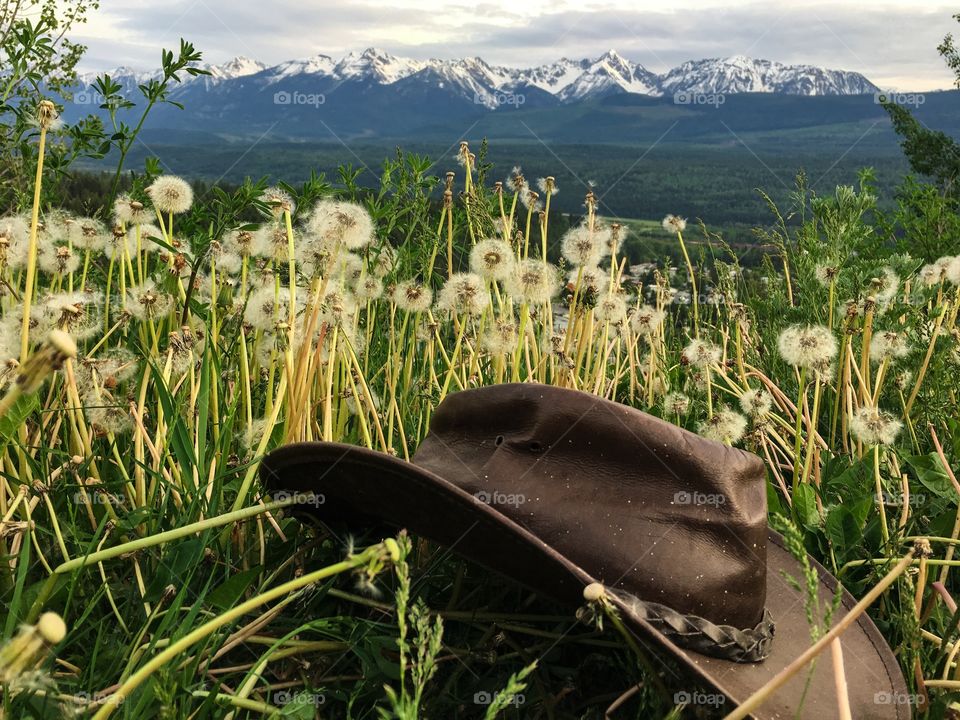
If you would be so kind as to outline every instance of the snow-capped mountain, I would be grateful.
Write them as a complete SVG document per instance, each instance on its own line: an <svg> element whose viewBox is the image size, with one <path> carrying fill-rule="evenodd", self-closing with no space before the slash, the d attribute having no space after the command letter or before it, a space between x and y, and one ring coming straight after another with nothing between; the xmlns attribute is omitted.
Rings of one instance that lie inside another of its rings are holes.
<svg viewBox="0 0 960 720"><path fill-rule="evenodd" d="M687 93L723 93L727 94L748 92L777 93L796 95L852 95L873 93L878 89L861 74L852 72L830 70L808 65L788 65L740 56L734 56L729 58L688 61L659 77L659 88L664 94Z"/></svg>
<svg viewBox="0 0 960 720"><path fill-rule="evenodd" d="M331 74L339 80L357 79L362 80L370 80L379 84L390 84L409 76L421 70L427 64L419 61L396 57L376 48L369 48L361 53L351 52L338 62L334 67Z"/></svg>
<svg viewBox="0 0 960 720"><path fill-rule="evenodd" d="M303 80L332 92L341 84L362 83L371 86L397 86L407 90L418 82L432 84L431 90L440 90L494 110L504 103L504 98L532 89L542 91L540 100L550 97L563 104L620 93L658 97L684 93L777 93L795 95L848 95L872 93L878 89L861 74L806 65L789 65L741 56L690 61L658 75L610 50L596 59L564 59L534 68L516 68L491 65L480 58L423 61L399 57L373 47L360 52L352 52L338 60L322 54L269 66L241 56L223 64L202 66L211 74L194 78L187 76L175 92L185 92L188 86L200 80L206 89L219 88L241 79L264 89ZM150 76L127 68L118 68L109 74L124 85L132 87ZM89 83L95 75L82 76L83 83Z"/></svg>
<svg viewBox="0 0 960 720"><path fill-rule="evenodd" d="M558 91L558 97L567 102L607 94L613 92L623 92L646 95L659 95L659 78L638 64L632 63L618 55L613 49L593 61L583 61L583 71L571 82Z"/></svg>
<svg viewBox="0 0 960 720"><path fill-rule="evenodd" d="M265 70L267 66L262 62L245 57L240 56L220 65L206 65L205 67L210 73L209 78L216 81L222 81L256 74Z"/></svg>

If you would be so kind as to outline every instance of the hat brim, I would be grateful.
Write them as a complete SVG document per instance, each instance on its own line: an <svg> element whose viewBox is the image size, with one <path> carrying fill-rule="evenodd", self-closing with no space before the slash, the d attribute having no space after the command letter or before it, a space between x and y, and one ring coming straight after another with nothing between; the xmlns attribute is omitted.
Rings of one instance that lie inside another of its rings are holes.
<svg viewBox="0 0 960 720"><path fill-rule="evenodd" d="M315 442L286 445L262 459L259 476L270 492L313 493L319 497L303 508L320 519L383 529L388 532L401 528L445 546L528 587L575 607L583 604L583 587L603 579L595 578L507 516L434 473L389 455L345 444ZM784 574L802 580L804 574L800 563L784 548L782 536L771 530L767 550L767 582L766 605L777 627L769 656L760 663L739 663L712 657L678 647L613 595L628 627L649 649L675 657L696 678L714 688L734 704L742 703L811 645L811 633L806 617L804 595L784 578ZM872 621L865 613L841 635L848 696L854 717L870 720L907 720L911 715L910 698L897 660ZM754 717L768 720L797 717L823 719L840 717L831 654L826 651L813 666L798 673L754 712ZM820 577L820 606L829 608L838 581L812 558L808 559ZM834 623L857 603L845 590ZM689 697L691 702L717 702L716 698Z"/></svg>

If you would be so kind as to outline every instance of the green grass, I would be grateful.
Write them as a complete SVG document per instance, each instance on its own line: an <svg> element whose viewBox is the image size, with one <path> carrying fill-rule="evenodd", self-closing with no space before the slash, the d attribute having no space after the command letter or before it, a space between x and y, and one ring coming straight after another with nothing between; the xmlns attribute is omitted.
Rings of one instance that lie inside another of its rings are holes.
<svg viewBox="0 0 960 720"><path fill-rule="evenodd" d="M426 163L402 155L387 162L378 184L363 187L347 172L335 188L317 179L278 191L254 185L204 192L184 214L154 213L147 190L170 180L138 176L129 192L162 227L141 225L122 209L118 235L97 219L78 219L43 210L36 288L27 288L31 221L8 221L1 323L5 399L0 417L0 514L3 518L0 596L5 615L0 673L7 716L53 718L76 711L100 718L327 717L495 717L596 718L638 683L615 717L677 717L676 692L693 688L664 661L639 658L610 621L603 628L418 538L384 539L361 528L311 527L262 494L255 473L265 451L298 439L348 442L409 458L427 431L431 414L445 396L465 388L517 379L585 389L756 452L767 460L771 515L860 598L923 536L934 552L897 579L870 610L912 685L957 671L945 648L957 639L957 620L930 584L939 579L954 596L953 548L958 541L958 495L949 467L960 452L956 391L958 290L955 275L925 285L917 276L922 264L937 259L893 250L892 241L869 193L845 188L816 199L801 191L803 222L782 223L773 208L763 219L765 255L726 242L723 228L683 231L694 272L690 278L677 236L650 220L626 220L630 260L673 258L672 266L630 281L617 275L625 250L600 260L604 282L561 290L572 263L560 259L557 234L524 209L508 188L501 204L491 185L505 173L458 167L448 208L429 201L440 181ZM507 227L508 254L539 258L544 237L551 261L549 300L524 290L517 280L479 282L475 313L448 290L448 267L467 272L473 245ZM801 373L777 351L778 337L792 324L817 325L838 344L826 362ZM878 451L855 418L874 404L904 426ZM747 390L771 392L769 411L747 417L743 433L720 427L725 408L740 415ZM68 631L61 643L24 649L42 612L62 615ZM887 330L903 336L907 354L872 364L868 339ZM417 310L391 290L405 282L420 282L440 300ZM32 365L18 365L24 297L33 297L28 336ZM70 333L78 347L75 357L54 354L45 338L52 329ZM553 312L564 306L572 320L566 336L551 344ZM17 377L29 370L47 377L37 391L18 396ZM670 301L693 279L703 298L695 307ZM604 239L602 208L587 208L588 236ZM946 708L951 687L927 687L934 706ZM831 287L816 280L823 263L839 269ZM600 309L608 297L622 298L627 314ZM710 345L703 361L691 356L694 336ZM690 403L678 414L673 393L683 393ZM635 319L654 310L652 325Z"/></svg>

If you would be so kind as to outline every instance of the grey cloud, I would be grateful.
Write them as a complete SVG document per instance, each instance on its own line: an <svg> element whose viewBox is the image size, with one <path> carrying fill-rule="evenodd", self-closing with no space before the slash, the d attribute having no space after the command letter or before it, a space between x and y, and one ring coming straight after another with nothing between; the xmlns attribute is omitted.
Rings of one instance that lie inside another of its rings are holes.
<svg viewBox="0 0 960 720"><path fill-rule="evenodd" d="M455 6L418 11L352 3L306 3L283 0L266 5L234 0L188 0L155 8L113 6L112 13L130 35L127 43L107 51L104 41L92 41L87 67L99 58L119 55L133 59L139 50L148 66L156 63L159 45L172 45L182 35L191 40L215 63L243 53L271 63L321 52L335 56L374 44L396 53L419 58L480 55L494 64L530 65L566 57L593 57L611 48L657 72L686 60L740 54L791 63L807 63L862 72L879 85L922 83L924 87L949 87L952 77L935 51L945 33L958 29L950 7L914 8L850 9L834 5L787 7L767 3L696 11L550 11L528 20L513 16L509 27L498 26L505 12L491 5ZM444 40L410 46L389 38L405 36L404 30L439 34Z"/></svg>

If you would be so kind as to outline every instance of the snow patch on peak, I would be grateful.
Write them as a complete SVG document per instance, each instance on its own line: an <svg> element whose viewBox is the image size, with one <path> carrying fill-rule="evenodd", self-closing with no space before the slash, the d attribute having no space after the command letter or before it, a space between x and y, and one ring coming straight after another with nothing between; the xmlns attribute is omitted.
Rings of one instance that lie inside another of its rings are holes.
<svg viewBox="0 0 960 720"><path fill-rule="evenodd" d="M420 71L426 63L405 58L399 58L379 49L370 47L360 53L352 52L345 56L333 69L333 75L339 79L371 79L378 83L389 84Z"/></svg>
<svg viewBox="0 0 960 720"><path fill-rule="evenodd" d="M270 82L275 82L301 74L312 75L328 75L332 73L335 63L329 55L317 54L307 58L291 60L269 68L270 74Z"/></svg>
<svg viewBox="0 0 960 720"><path fill-rule="evenodd" d="M211 66L208 68L212 77L219 80L237 78L256 74L268 68L264 63L244 56L239 56L219 65Z"/></svg>

